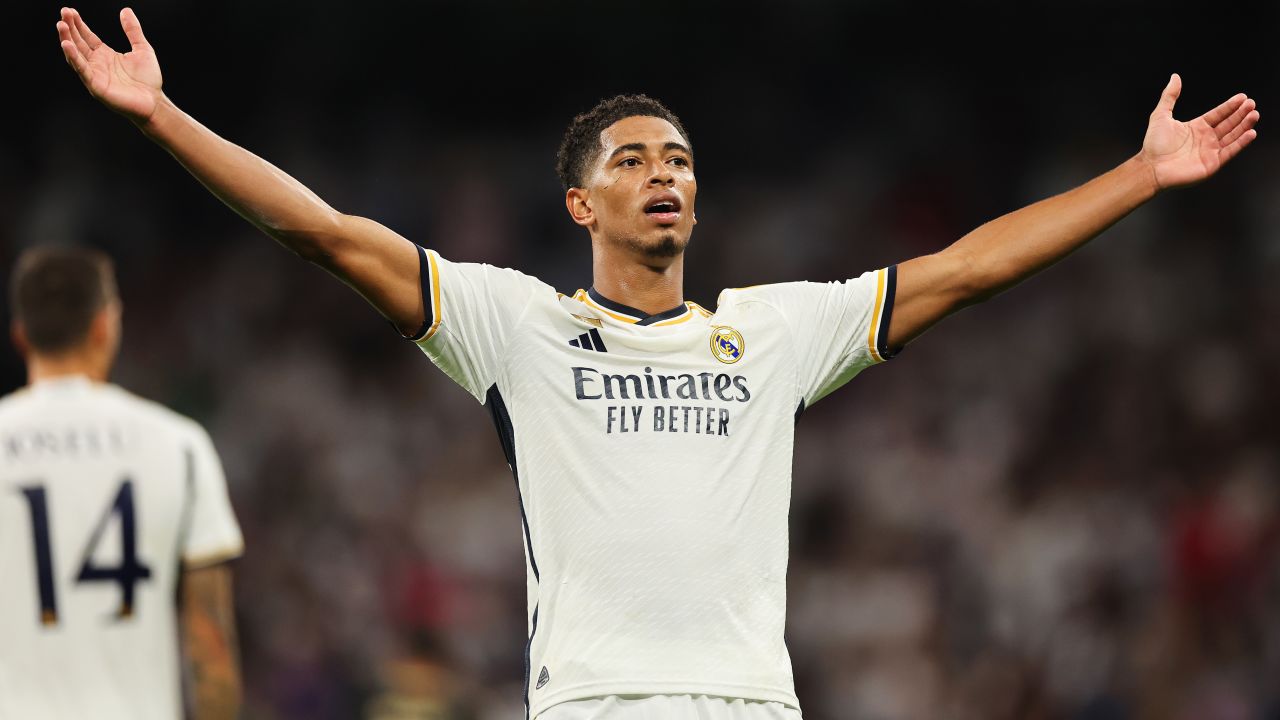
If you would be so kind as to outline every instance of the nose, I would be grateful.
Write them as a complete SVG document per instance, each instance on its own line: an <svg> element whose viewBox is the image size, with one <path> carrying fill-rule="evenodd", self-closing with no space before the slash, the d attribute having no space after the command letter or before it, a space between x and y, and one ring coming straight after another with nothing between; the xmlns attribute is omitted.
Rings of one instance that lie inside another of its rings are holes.
<svg viewBox="0 0 1280 720"><path fill-rule="evenodd" d="M675 178L670 168L664 163L657 165L655 169L648 180L648 184L652 186L670 186L674 185Z"/></svg>

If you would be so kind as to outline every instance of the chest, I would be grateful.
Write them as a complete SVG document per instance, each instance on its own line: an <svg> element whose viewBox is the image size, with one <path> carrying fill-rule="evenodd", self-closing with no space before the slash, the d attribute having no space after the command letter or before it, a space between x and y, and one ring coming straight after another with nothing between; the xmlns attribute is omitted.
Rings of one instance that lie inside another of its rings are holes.
<svg viewBox="0 0 1280 720"><path fill-rule="evenodd" d="M790 421L794 413L796 387L793 355L782 333L741 321L731 324L713 318L699 318L698 324L665 332L642 333L570 319L549 323L515 338L509 351L504 391L514 412L549 423L583 425L583 431L609 436L653 433L726 437L758 418L780 417Z"/></svg>

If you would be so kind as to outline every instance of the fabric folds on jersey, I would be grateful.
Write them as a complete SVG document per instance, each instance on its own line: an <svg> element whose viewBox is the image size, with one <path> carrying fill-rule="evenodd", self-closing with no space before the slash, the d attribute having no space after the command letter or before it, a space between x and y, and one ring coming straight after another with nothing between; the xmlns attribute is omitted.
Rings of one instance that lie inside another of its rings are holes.
<svg viewBox="0 0 1280 720"><path fill-rule="evenodd" d="M162 720L182 715L178 619L174 601L183 572L240 556L244 542L228 498L225 476L208 433L193 421L112 385L77 376L40 381L0 400L0 435L7 451L0 454L0 567L7 570L0 606L0 718Z"/></svg>
<svg viewBox="0 0 1280 720"><path fill-rule="evenodd" d="M488 265L451 262L427 251L436 333L416 343L432 362L489 408L517 485L527 560L527 624L525 701L531 718L561 703L605 695L708 695L798 706L784 637L791 471L797 414L872 365L882 362L895 282L887 268L835 283L786 283L723 291L714 315L689 303L653 318L587 290L567 297L534 277ZM530 688L534 668L547 668L547 681Z"/></svg>
<svg viewBox="0 0 1280 720"><path fill-rule="evenodd" d="M540 574L534 553L531 535L523 497L520 487L515 448L514 428L509 414L498 387L495 383L488 391L486 404L491 414L506 459L515 479L523 532L531 570L536 582L540 582ZM530 688L532 663L531 656L532 646L537 630L539 605L535 604L530 623L530 630L524 653L524 699L526 720L530 718Z"/></svg>

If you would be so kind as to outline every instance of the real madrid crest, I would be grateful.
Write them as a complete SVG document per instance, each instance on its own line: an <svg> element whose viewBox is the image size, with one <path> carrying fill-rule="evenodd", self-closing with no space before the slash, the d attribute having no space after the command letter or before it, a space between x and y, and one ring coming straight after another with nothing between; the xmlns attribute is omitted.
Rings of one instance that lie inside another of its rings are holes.
<svg viewBox="0 0 1280 720"><path fill-rule="evenodd" d="M738 362L745 353L745 342L741 333L729 326L716 326L711 329L710 346L713 356L722 363L731 364Z"/></svg>

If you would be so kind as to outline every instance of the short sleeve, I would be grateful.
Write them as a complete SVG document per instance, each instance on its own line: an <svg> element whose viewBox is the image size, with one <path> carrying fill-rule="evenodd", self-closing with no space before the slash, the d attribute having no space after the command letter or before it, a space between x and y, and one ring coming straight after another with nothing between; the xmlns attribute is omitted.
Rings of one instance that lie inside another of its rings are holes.
<svg viewBox="0 0 1280 720"><path fill-rule="evenodd" d="M182 558L186 568L204 567L237 557L243 553L243 539L229 499L226 480L220 460L207 433L197 426L188 451L188 490L190 494L190 513L183 544Z"/></svg>
<svg viewBox="0 0 1280 720"><path fill-rule="evenodd" d="M411 338L439 368L482 403L499 374L506 346L537 291L550 288L534 278L512 270L481 264L449 262L433 251L419 248L423 277L424 305L428 310L426 321L416 337Z"/></svg>
<svg viewBox="0 0 1280 720"><path fill-rule="evenodd" d="M798 282L759 286L742 291L741 301L757 300L774 307L790 330L792 344L795 349L800 398L807 407L847 382L864 368L888 360L895 352L888 345L888 332L893 306L896 283L896 266L890 266L846 281L826 283Z"/></svg>

